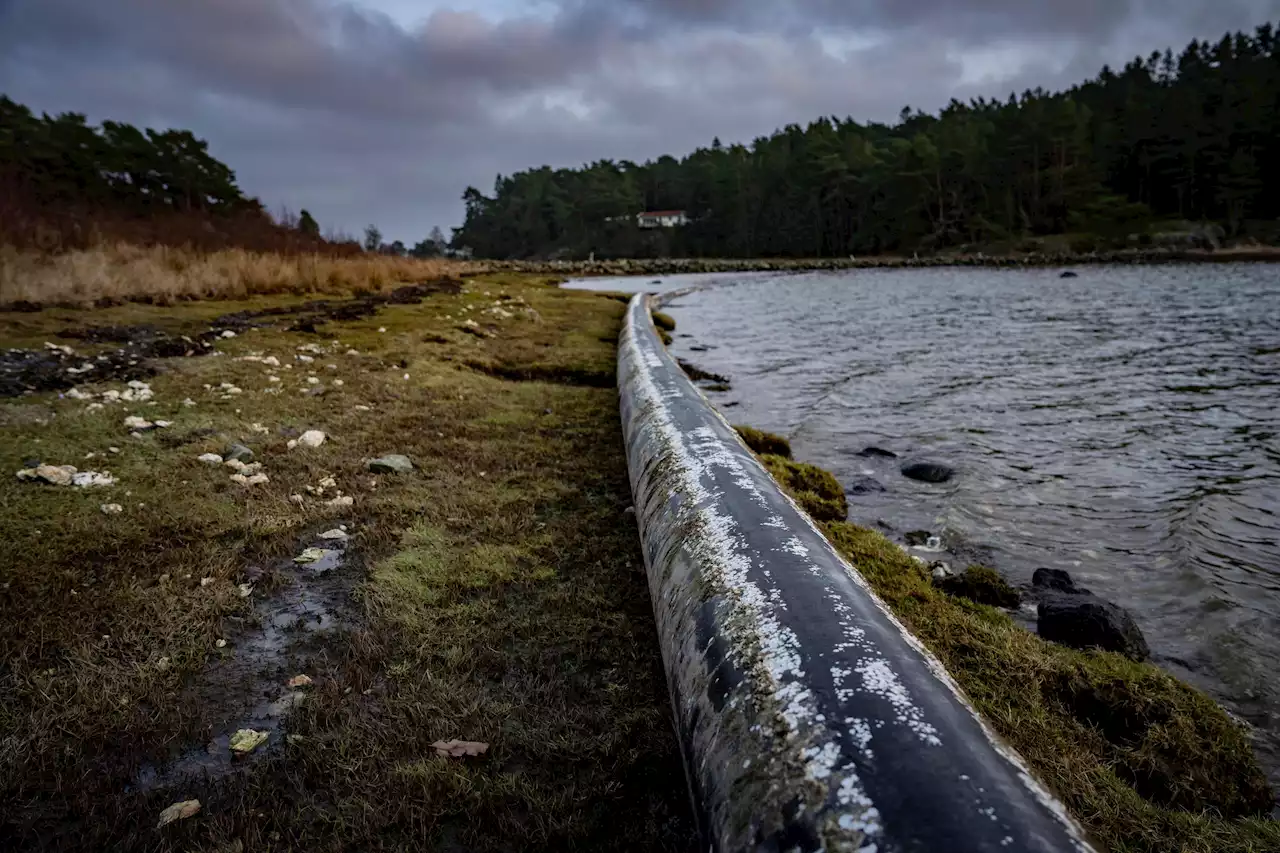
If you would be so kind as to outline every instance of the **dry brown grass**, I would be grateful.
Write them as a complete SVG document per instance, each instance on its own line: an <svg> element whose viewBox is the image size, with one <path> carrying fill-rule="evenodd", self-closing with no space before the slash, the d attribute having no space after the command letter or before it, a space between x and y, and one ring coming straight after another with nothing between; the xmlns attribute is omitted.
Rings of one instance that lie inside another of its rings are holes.
<svg viewBox="0 0 1280 853"><path fill-rule="evenodd" d="M234 249L204 252L158 246L146 247L116 243L57 254L0 246L0 308L22 304L79 306L130 301L165 304L198 299L234 300L266 295L374 291L393 285L475 271L474 263L445 260L421 260L382 255L365 255L343 258L314 255L287 256Z"/></svg>

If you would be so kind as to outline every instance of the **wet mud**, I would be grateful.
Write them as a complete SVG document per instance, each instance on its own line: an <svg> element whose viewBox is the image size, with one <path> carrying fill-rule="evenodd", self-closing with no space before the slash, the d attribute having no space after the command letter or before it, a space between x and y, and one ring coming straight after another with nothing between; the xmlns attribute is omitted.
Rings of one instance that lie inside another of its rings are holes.
<svg viewBox="0 0 1280 853"><path fill-rule="evenodd" d="M289 687L289 680L300 674L316 678L328 668L334 637L355 621L350 596L356 577L350 566L346 539L328 539L314 533L296 543L299 555L311 547L323 551L319 558L303 564L288 557L265 571L255 568L246 570L243 580L269 592L254 594L256 604L251 617L228 622L226 655L187 683L183 702L200 705L211 722L206 738L200 743L175 744L166 758L143 764L130 786L132 790L144 791L225 778L283 750L286 741L285 724L290 711L307 700L308 687ZM268 733L267 741L246 755L235 755L230 748L231 737L242 728Z"/></svg>
<svg viewBox="0 0 1280 853"><path fill-rule="evenodd" d="M93 353L80 353L73 346L47 344L44 349L0 349L0 398L20 396L27 393L65 390L83 384L101 382L124 382L150 378L158 372L157 359L205 355L213 350L218 333L210 331L197 336L171 335L149 326L106 326L63 330L56 336L93 345L119 343L119 347Z"/></svg>
<svg viewBox="0 0 1280 853"><path fill-rule="evenodd" d="M319 334L325 323L361 320L375 315L383 307L389 305L416 305L434 294L456 294L460 292L463 282L457 279L442 278L414 285L406 285L385 293L366 293L347 300L313 300L300 305L234 313L221 316L214 321L214 325L235 330L271 323L283 318L289 318L293 320L287 331Z"/></svg>

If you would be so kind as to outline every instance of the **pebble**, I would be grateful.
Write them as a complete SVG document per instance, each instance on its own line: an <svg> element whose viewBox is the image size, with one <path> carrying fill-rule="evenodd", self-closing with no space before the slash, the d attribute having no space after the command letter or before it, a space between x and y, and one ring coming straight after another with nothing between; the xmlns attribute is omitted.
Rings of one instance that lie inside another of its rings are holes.
<svg viewBox="0 0 1280 853"><path fill-rule="evenodd" d="M236 332L229 330L224 330L220 335L221 338L226 339L230 339L236 337Z"/></svg>
<svg viewBox="0 0 1280 853"><path fill-rule="evenodd" d="M100 507L101 513L109 515L123 513L123 506L115 503L111 503L109 504L102 504Z"/></svg>
<svg viewBox="0 0 1280 853"><path fill-rule="evenodd" d="M324 432L317 430L308 430L301 435L298 439L298 443L311 448L316 448L323 444L327 437Z"/></svg>
<svg viewBox="0 0 1280 853"><path fill-rule="evenodd" d="M350 496L341 496L328 501L326 505L330 507L351 507L354 503L354 499Z"/></svg>
<svg viewBox="0 0 1280 853"><path fill-rule="evenodd" d="M221 649L227 647L227 641L221 638L216 640L215 647Z"/></svg>
<svg viewBox="0 0 1280 853"><path fill-rule="evenodd" d="M142 430L149 429L156 425L151 422L146 420L138 416L127 416L123 422L124 426L132 430Z"/></svg>
<svg viewBox="0 0 1280 853"><path fill-rule="evenodd" d="M319 539L330 540L345 540L348 538L348 534L343 530L335 528L319 534Z"/></svg>

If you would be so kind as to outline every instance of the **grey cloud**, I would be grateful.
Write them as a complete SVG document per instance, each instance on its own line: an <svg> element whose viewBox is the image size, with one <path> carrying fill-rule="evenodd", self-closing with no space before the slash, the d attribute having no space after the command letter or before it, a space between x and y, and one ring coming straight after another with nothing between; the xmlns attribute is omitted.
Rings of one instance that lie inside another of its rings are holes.
<svg viewBox="0 0 1280 853"><path fill-rule="evenodd" d="M433 225L456 223L465 185L489 189L495 175L545 163L566 167L601 158L641 160L664 153L682 154L714 137L741 142L824 114L890 121L904 104L934 109L952 98L1066 84L1140 52L1263 22L1280 0L1165 0L1078 0L1039 3L1013 0L756 0L562 0L551 10L491 19L466 11L437 10L408 28L370 6L327 0L0 0L0 90L38 109L77 111L149 125L191 127L237 170L244 188L270 204L309 208L322 222L353 232L373 220L390 236L416 240ZM984 52L980 79L966 83L965 69ZM823 46L844 37L851 47L832 55Z"/></svg>

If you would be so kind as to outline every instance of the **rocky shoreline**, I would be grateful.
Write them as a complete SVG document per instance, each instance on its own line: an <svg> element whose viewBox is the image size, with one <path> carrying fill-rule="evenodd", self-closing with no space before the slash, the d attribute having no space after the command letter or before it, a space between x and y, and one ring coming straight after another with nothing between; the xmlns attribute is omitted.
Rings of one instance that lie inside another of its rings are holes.
<svg viewBox="0 0 1280 853"><path fill-rule="evenodd" d="M490 270L536 274L552 274L572 277L668 275L745 272L794 272L863 269L908 269L942 267L1057 268L1103 264L1144 265L1183 263L1280 262L1280 247L1254 247L1244 249L1213 250L1156 248L1126 249L1085 253L1060 252L1028 253L1012 255L960 254L920 256L880 256L804 259L772 258L742 259L720 258L670 258L555 261L495 261L486 263Z"/></svg>

